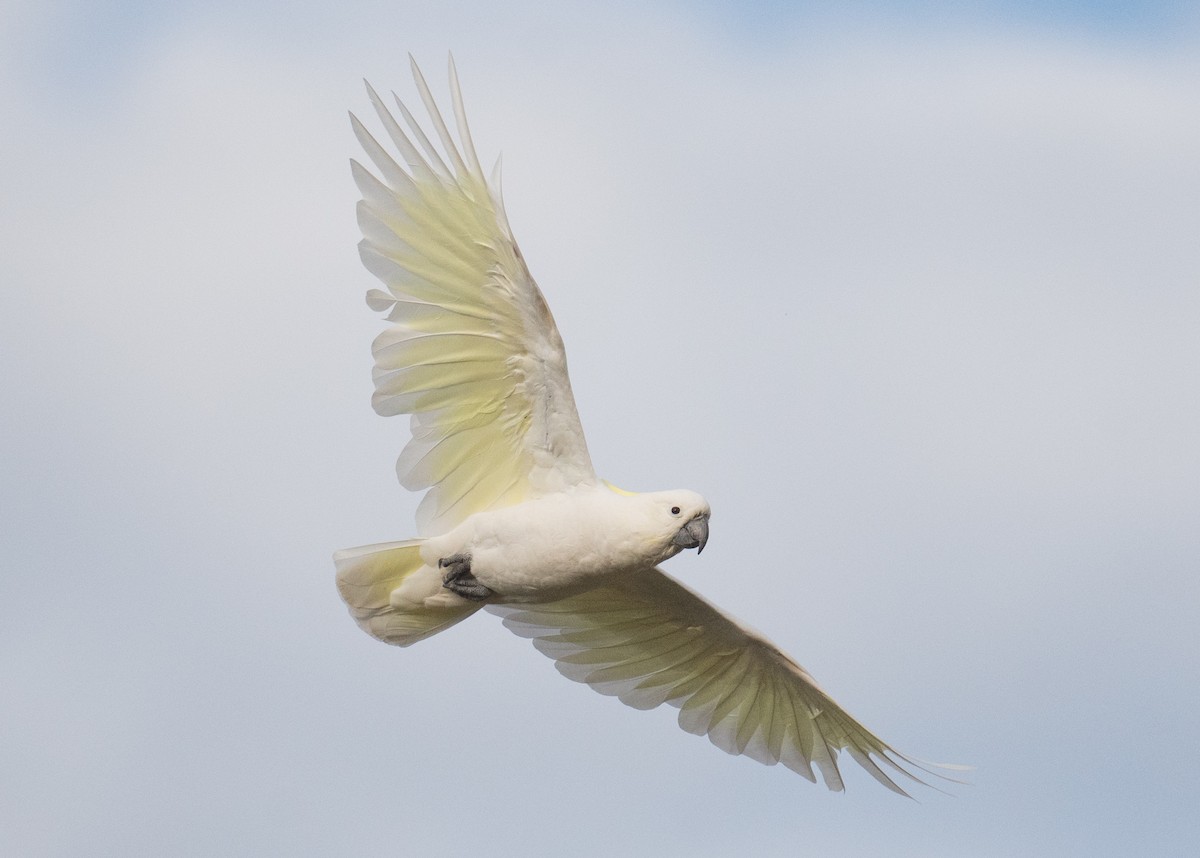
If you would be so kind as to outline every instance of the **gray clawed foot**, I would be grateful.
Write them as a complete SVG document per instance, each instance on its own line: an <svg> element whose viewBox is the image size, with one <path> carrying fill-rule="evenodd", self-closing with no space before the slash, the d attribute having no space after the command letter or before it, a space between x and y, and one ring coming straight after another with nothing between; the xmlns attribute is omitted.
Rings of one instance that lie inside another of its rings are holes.
<svg viewBox="0 0 1200 858"><path fill-rule="evenodd" d="M443 576L443 586L461 597L472 600L484 600L493 595L493 591L479 582L471 572L471 558L469 554L455 554L438 560L439 568L447 570Z"/></svg>

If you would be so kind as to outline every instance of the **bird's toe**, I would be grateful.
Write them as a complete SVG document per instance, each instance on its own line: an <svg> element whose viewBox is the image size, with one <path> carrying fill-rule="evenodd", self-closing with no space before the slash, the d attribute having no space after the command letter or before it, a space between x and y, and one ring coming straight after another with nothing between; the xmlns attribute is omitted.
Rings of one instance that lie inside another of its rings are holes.
<svg viewBox="0 0 1200 858"><path fill-rule="evenodd" d="M474 600L484 600L494 594L492 590L479 582L471 572L471 559L469 554L456 554L444 558L440 558L438 562L439 568L446 570L443 576L443 587L450 590L463 598Z"/></svg>

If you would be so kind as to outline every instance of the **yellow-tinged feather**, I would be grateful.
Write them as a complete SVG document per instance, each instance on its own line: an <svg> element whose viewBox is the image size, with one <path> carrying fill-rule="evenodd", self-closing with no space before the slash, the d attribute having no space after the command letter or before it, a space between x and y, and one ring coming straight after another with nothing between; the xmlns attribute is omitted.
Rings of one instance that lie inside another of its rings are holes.
<svg viewBox="0 0 1200 858"><path fill-rule="evenodd" d="M420 540L409 540L368 546L336 552L334 559L338 571L337 584L340 593L360 626L372 636L394 645L407 646L457 623L479 609L480 604L462 599L447 591L419 604L407 604L395 596L406 583L418 575L434 576L434 581L440 581L439 572L424 566L420 553Z"/></svg>
<svg viewBox="0 0 1200 858"><path fill-rule="evenodd" d="M880 764L907 778L919 780L912 770L922 768L867 731L817 686L808 673L762 637L740 626L658 569L618 575L596 589L547 604L489 606L515 633L532 638L538 649L555 658L561 673L639 708L650 708L665 702L680 708L679 723L686 731L703 734L728 753L745 754L767 764L781 763L813 781L815 763L829 789L841 790L844 784L836 762L839 751L844 750L883 785L903 794L903 790Z"/></svg>
<svg viewBox="0 0 1200 858"><path fill-rule="evenodd" d="M632 491L623 489L604 479L603 484L612 491L620 495L627 496L633 496L639 493Z"/></svg>
<svg viewBox="0 0 1200 858"><path fill-rule="evenodd" d="M373 291L369 301L397 325L376 340L375 407L380 414L413 413L421 430L397 465L403 483L410 488L430 490L420 507L419 524L425 533L443 532L476 512L595 481L566 372L566 358L553 319L514 242L496 189L488 186L471 141L455 73L450 74L457 143L414 63L414 79L440 146L440 153L405 106L396 99L407 132L368 84L368 97L400 159L399 163L356 117L351 126L379 176L354 162L351 170L364 199L358 204L363 264L386 286L392 301Z"/></svg>

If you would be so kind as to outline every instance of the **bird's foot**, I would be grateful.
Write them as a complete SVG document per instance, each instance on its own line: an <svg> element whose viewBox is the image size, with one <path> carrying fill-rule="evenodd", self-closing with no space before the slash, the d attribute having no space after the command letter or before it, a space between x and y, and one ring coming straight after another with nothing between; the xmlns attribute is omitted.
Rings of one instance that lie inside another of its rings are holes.
<svg viewBox="0 0 1200 858"><path fill-rule="evenodd" d="M484 600L493 595L493 591L478 581L471 572L471 558L469 554L455 554L438 560L439 568L446 570L443 576L443 587L466 599L475 600Z"/></svg>

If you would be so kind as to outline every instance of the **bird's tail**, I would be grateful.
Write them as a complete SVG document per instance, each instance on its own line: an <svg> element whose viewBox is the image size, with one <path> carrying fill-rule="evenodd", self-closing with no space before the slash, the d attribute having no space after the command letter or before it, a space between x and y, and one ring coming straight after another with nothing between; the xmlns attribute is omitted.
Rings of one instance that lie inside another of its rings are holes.
<svg viewBox="0 0 1200 858"><path fill-rule="evenodd" d="M376 638L392 645L407 646L432 635L466 618L481 607L483 603L465 599L443 587L441 571L425 564L420 554L421 539L371 545L339 551L334 554L338 590L360 627Z"/></svg>

